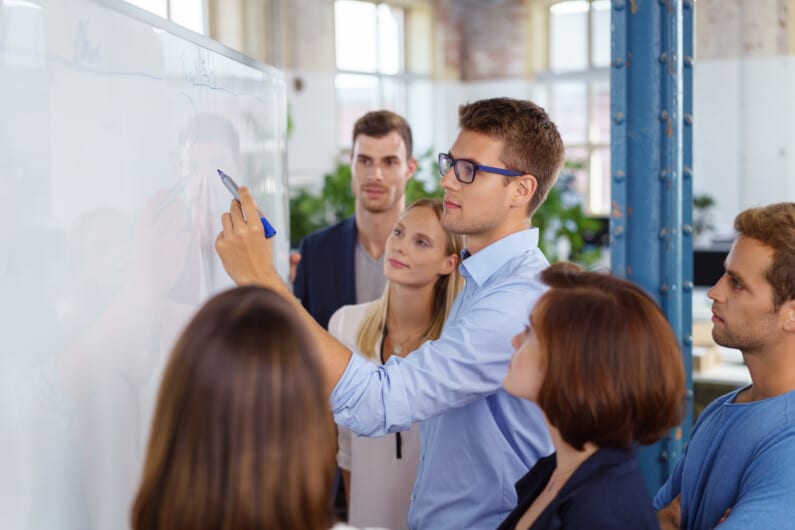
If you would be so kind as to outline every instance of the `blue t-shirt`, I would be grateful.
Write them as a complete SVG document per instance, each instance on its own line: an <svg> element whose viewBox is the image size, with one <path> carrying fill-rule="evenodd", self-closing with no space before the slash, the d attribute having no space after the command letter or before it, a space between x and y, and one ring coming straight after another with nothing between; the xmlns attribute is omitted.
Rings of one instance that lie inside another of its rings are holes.
<svg viewBox="0 0 795 530"><path fill-rule="evenodd" d="M672 475L658 492L654 500L654 507L658 510L668 504L681 492L681 528L693 530L713 529L729 507L731 512L727 520L719 526L720 530L776 529L795 528L795 391L771 398L750 403L733 403L738 390L716 399L702 413L694 427L691 439L682 458L677 464Z"/></svg>

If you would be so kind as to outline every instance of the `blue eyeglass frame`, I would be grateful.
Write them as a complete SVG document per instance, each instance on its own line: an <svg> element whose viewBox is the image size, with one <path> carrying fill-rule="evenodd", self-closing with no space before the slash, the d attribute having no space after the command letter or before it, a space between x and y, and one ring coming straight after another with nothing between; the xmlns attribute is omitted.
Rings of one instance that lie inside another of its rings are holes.
<svg viewBox="0 0 795 530"><path fill-rule="evenodd" d="M524 175L525 173L517 171L477 164L469 160L463 159L455 159L448 153L438 153L438 167L440 175L443 177L445 172L442 171L443 164L443 160L449 160L449 167L453 168L454 174L457 180L462 183L467 184L474 182L476 174L480 170L484 171L512 177ZM458 173L457 164L460 161L467 162L473 166L472 179L471 181L465 181L461 179Z"/></svg>

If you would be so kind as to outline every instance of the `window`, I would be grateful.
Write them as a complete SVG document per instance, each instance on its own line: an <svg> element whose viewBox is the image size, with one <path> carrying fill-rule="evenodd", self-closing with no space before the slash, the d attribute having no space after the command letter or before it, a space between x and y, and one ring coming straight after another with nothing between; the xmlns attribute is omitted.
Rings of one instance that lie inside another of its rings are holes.
<svg viewBox="0 0 795 530"><path fill-rule="evenodd" d="M405 116L411 124L415 136L414 142L420 150L430 146L432 135L430 123L432 90L430 79L430 38L431 16L430 6L421 4L411 7L397 6L375 1L359 0L335 0L336 63L337 71L335 82L337 97L339 145L345 150L351 147L350 137L354 122L363 114L371 110L385 108ZM410 45L406 42L409 34L413 36Z"/></svg>
<svg viewBox="0 0 795 530"><path fill-rule="evenodd" d="M176 23L202 34L206 34L206 30L205 15L206 11L205 0L127 0L128 2Z"/></svg>
<svg viewBox="0 0 795 530"><path fill-rule="evenodd" d="M558 125L566 147L566 165L560 178L568 187L582 196L585 211L592 215L608 215L610 202L610 87L609 83L610 43L610 0L568 0L552 4L549 9L549 72L539 77L546 89L547 104L550 114Z"/></svg>

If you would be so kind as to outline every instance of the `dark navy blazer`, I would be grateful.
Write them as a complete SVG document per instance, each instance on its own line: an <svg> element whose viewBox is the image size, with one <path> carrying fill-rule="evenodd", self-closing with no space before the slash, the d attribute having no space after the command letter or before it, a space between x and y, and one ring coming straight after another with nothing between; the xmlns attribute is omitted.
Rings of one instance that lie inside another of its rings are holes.
<svg viewBox="0 0 795 530"><path fill-rule="evenodd" d="M354 260L355 243L357 239L357 231L354 217L350 217L334 225L308 235L302 242L299 248L301 259L297 267L293 288L294 295L299 298L304 306L320 325L327 329L329 318L339 307L356 303Z"/></svg>
<svg viewBox="0 0 795 530"><path fill-rule="evenodd" d="M573 530L658 530L659 526L649 493L644 481L634 452L629 449L600 448L581 465L531 526L530 530L568 529ZM497 530L514 529L520 518L546 486L556 464L556 455L552 454L539 460L533 468L516 483L518 505L501 524Z"/></svg>

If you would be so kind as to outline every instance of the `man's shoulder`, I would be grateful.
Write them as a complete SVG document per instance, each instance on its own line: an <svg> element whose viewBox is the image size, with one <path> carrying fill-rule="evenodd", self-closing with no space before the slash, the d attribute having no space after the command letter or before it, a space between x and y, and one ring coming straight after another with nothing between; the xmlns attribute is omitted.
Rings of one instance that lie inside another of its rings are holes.
<svg viewBox="0 0 795 530"><path fill-rule="evenodd" d="M332 243L338 244L340 240L348 236L352 237L352 231L355 231L355 218L352 216L329 226L315 231L306 236L302 243L302 247L311 246L317 246Z"/></svg>
<svg viewBox="0 0 795 530"><path fill-rule="evenodd" d="M719 411L723 408L731 412L726 415L726 419L732 419L736 417L741 417L748 421L763 424L769 423L778 430L795 431L795 391L788 392L771 398L745 403L739 403L735 401L737 396L749 387L743 387L723 395L710 402L699 417L696 423L695 428L701 423L715 419L719 415Z"/></svg>
<svg viewBox="0 0 795 530"><path fill-rule="evenodd" d="M482 286L494 289L506 289L512 292L529 290L534 291L542 291L547 289L540 278L540 273L550 265L539 249L533 248L504 262L483 282Z"/></svg>
<svg viewBox="0 0 795 530"><path fill-rule="evenodd" d="M719 467L746 466L769 452L776 452L781 447L786 447L788 452L795 437L795 418L792 413L794 393L749 403L735 403L734 399L739 390L724 395L711 402L699 417L694 427L686 456L687 465L696 465L698 469L703 469L706 457L712 462L720 463Z"/></svg>

